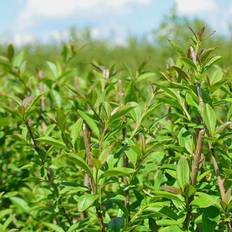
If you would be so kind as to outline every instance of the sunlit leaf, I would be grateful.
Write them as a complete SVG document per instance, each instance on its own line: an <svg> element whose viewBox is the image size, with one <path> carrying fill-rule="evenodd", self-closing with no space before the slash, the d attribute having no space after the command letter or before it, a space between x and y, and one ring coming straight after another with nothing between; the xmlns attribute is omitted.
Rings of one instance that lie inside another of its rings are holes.
<svg viewBox="0 0 232 232"><path fill-rule="evenodd" d="M81 117L89 127L96 136L99 137L100 132L99 131L98 127L95 121L89 116L84 112L79 110L78 111L78 112Z"/></svg>
<svg viewBox="0 0 232 232"><path fill-rule="evenodd" d="M187 159L185 157L181 156L180 160L178 161L176 173L177 181L179 186L182 190L183 192L185 188L189 183L190 173L189 165Z"/></svg>

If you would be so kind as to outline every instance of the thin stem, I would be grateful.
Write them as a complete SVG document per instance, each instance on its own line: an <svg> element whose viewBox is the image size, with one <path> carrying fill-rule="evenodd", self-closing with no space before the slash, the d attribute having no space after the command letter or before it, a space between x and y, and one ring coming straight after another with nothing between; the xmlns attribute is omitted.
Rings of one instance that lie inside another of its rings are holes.
<svg viewBox="0 0 232 232"><path fill-rule="evenodd" d="M216 159L215 156L215 152L213 147L211 147L211 157L215 173L217 180L217 184L220 192L221 198L222 201L225 202L226 192L224 185L224 182L220 175L219 170L218 164ZM227 222L226 224L228 229L228 232L232 232L232 226L231 222Z"/></svg>
<svg viewBox="0 0 232 232"><path fill-rule="evenodd" d="M90 131L85 123L83 125L83 136L85 147L86 156L87 164L91 166L92 164L91 156L92 158L91 152L90 135ZM91 183L90 176L89 178L88 174L85 174L84 179L84 186L89 187L89 186Z"/></svg>
<svg viewBox="0 0 232 232"><path fill-rule="evenodd" d="M201 154L203 143L204 136L205 132L205 129L203 129L199 131L197 139L197 144L195 153L194 153L192 165L191 178L192 185L195 185L197 181L197 179L199 168L201 161ZM189 230L189 228L193 214L192 216L192 207L190 203L192 202L194 196L190 196L192 197L186 197L185 201L186 203L186 210L187 212L185 220L183 224L183 228L186 230ZM200 107L203 113L203 108L204 104L201 95L201 91L199 87L198 91L198 95L200 100Z"/></svg>
<svg viewBox="0 0 232 232"><path fill-rule="evenodd" d="M232 232L232 222L228 222L227 224L228 232Z"/></svg>
<svg viewBox="0 0 232 232"><path fill-rule="evenodd" d="M124 90L122 80L119 80L118 83L118 94L120 105L124 106ZM125 193L125 198L124 203L126 210L127 208L128 217L128 221L130 221L130 207L129 194L129 190L126 190ZM123 144L125 140L127 135L126 124L126 119L127 118L123 117L122 136L122 142ZM123 157L123 167L128 168L129 166L129 160L126 154L124 152ZM128 181L127 177L125 177L123 178L124 186L128 186Z"/></svg>
<svg viewBox="0 0 232 232"><path fill-rule="evenodd" d="M201 154L203 142L204 135L205 133L205 129L203 129L199 131L197 140L197 144L195 153L193 157L192 167L191 176L192 185L194 186L195 185L197 181L197 177L201 160ZM190 203L192 202L193 198L193 196L188 197L188 195L185 199L186 208L187 214L186 212L186 217L183 226L183 228L188 230L189 228L192 217L192 207Z"/></svg>
<svg viewBox="0 0 232 232"><path fill-rule="evenodd" d="M92 161L91 142L91 132L87 125L84 122L83 127L83 135L85 147L87 163L91 168L93 166ZM96 212L98 220L101 230L99 231L104 232L106 231L105 227L104 220L102 213L101 206L98 201L97 203L96 201L97 206L96 207ZM92 192L95 196L97 193L97 185L93 178L90 177L86 174L85 173L84 182L85 186L89 187L89 185L90 185Z"/></svg>
<svg viewBox="0 0 232 232"><path fill-rule="evenodd" d="M201 154L203 142L205 131L205 129L203 129L199 131L197 140L197 144L195 153L193 157L192 169L191 174L192 185L195 185L197 180L197 177L198 173L201 160Z"/></svg>
<svg viewBox="0 0 232 232"><path fill-rule="evenodd" d="M39 90L40 94L44 94L45 90L43 81L44 77L42 70L41 72L40 70L38 74L39 84ZM41 96L40 103L40 108L42 113L45 112L46 109L45 98L44 96ZM43 119L42 125L42 129L44 133L45 133L45 132L47 128L45 121Z"/></svg>
<svg viewBox="0 0 232 232"><path fill-rule="evenodd" d="M189 230L190 223L192 218L192 208L191 204L190 204L193 199L193 197L186 197L185 201L186 211L187 211L185 220L183 224L183 229L185 230Z"/></svg>
<svg viewBox="0 0 232 232"><path fill-rule="evenodd" d="M42 164L44 165L43 151L42 150L38 144L35 138L32 130L32 126L30 124L28 120L24 120L24 122L26 126L29 133L30 137L32 141L32 145L34 149L38 154L40 158Z"/></svg>
<svg viewBox="0 0 232 232"><path fill-rule="evenodd" d="M197 90L197 94L199 99L200 110L202 114L204 109L204 104L202 95L202 91L199 82L196 86Z"/></svg>
<svg viewBox="0 0 232 232"><path fill-rule="evenodd" d="M223 201L225 197L225 194L226 190L225 192L224 182L220 175L219 170L218 164L216 159L215 157L215 153L214 148L211 148L211 159L213 164L214 170L217 180L217 184L220 192L221 198Z"/></svg>
<svg viewBox="0 0 232 232"><path fill-rule="evenodd" d="M130 207L129 194L129 190L126 190L125 193L125 199L124 204L127 210L128 216L128 221L130 221ZM123 166L126 168L130 167L129 166L129 160L126 154L124 152L123 161ZM125 122L122 129L123 138L123 142L126 138L127 130L126 131ZM123 180L124 181L124 185L127 186L128 186L128 180L126 176Z"/></svg>

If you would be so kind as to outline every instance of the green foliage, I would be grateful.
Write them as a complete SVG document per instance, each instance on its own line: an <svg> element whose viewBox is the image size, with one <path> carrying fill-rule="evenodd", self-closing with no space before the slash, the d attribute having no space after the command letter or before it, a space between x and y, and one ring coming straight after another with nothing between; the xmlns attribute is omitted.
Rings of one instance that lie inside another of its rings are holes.
<svg viewBox="0 0 232 232"><path fill-rule="evenodd" d="M191 44L180 48L176 44L172 44L172 52L176 52L175 57L162 72L145 71L143 61L137 69L124 68L121 72L117 66L92 64L92 69L74 65L78 55L72 44L65 45L61 56L49 61L45 61L43 67L35 71L27 66L27 60L24 51L19 52L10 44L5 56L1 56L0 105L0 231L124 231L232 231L232 204L231 189L232 181L231 98L231 77L216 63L222 60L221 56L213 56L214 48L204 49L205 31L204 27L197 32L192 30Z"/></svg>

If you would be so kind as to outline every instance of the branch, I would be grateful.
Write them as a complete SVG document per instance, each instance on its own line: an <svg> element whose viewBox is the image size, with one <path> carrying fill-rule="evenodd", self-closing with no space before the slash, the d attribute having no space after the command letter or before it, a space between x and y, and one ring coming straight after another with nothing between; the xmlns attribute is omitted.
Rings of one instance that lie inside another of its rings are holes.
<svg viewBox="0 0 232 232"><path fill-rule="evenodd" d="M203 130L200 130L198 134L196 150L193 158L192 168L191 175L192 185L195 185L197 180L197 177L198 173L201 160L201 154L203 142L205 131L205 129L201 129Z"/></svg>
<svg viewBox="0 0 232 232"><path fill-rule="evenodd" d="M199 99L199 103L201 112L202 114L204 109L204 104L203 100L202 93L201 89L200 84L197 84L196 86L197 90L197 94Z"/></svg>
<svg viewBox="0 0 232 232"><path fill-rule="evenodd" d="M92 163L91 156L92 158L91 151L91 147L90 138L91 134L89 129L87 125L84 122L83 127L83 136L85 148L86 156L86 160L88 165L91 166L92 164ZM87 175L89 174L85 174L84 179L84 186L89 187L90 183L91 185L91 180L89 176Z"/></svg>
<svg viewBox="0 0 232 232"><path fill-rule="evenodd" d="M29 133L30 137L32 141L32 145L34 149L37 153L38 154L42 164L44 165L44 157L42 147L41 149L37 142L35 138L32 130L32 126L30 121L26 120L24 120L24 122L26 126Z"/></svg>
<svg viewBox="0 0 232 232"><path fill-rule="evenodd" d="M119 80L118 83L118 96L120 104L120 105L124 105L124 90L122 80ZM127 210L128 216L128 220L130 220L130 209L129 194L129 190L126 190L125 193L125 198L124 203L125 207ZM127 135L126 124L126 120L125 115L122 120L123 120L122 124L122 142L123 144L125 140ZM124 167L128 168L129 164L129 160L126 154L124 152L123 157L123 167ZM124 177L123 180L125 186L128 186L128 182L127 177Z"/></svg>
<svg viewBox="0 0 232 232"><path fill-rule="evenodd" d="M220 193L222 201L223 201L225 197L225 194L226 190L225 192L224 182L220 175L219 170L218 164L214 153L215 153L213 148L211 148L212 155L211 156L212 161L214 169L215 174L217 179L217 184L219 188Z"/></svg>
<svg viewBox="0 0 232 232"><path fill-rule="evenodd" d="M83 125L83 135L85 147L87 163L91 168L93 165L92 161L91 142L91 132L87 125L84 122ZM97 185L93 178L89 177L88 174L85 174L84 179L84 185L87 187L91 186L92 193L95 195L97 194ZM97 206L96 207L96 212L99 223L101 230L99 231L104 232L107 230L105 228L103 216L101 211L101 207L99 203L100 202L96 202Z"/></svg>
<svg viewBox="0 0 232 232"><path fill-rule="evenodd" d="M223 202L227 202L225 201L226 195L226 191L224 186L224 182L220 175L219 170L218 164L216 159L215 156L215 152L213 148L211 148L211 157L215 173L217 180L217 185L218 185L221 197L221 199ZM229 232L232 232L232 222L230 221L226 223L227 227Z"/></svg>

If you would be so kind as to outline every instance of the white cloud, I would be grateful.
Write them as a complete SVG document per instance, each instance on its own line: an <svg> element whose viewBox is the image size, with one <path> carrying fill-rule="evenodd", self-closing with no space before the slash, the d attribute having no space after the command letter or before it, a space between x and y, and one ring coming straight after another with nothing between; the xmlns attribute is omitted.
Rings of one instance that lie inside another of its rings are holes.
<svg viewBox="0 0 232 232"><path fill-rule="evenodd" d="M12 39L13 44L17 45L18 46L22 46L27 44L31 44L35 42L36 42L36 37L34 35L27 33L29 34L15 34Z"/></svg>
<svg viewBox="0 0 232 232"><path fill-rule="evenodd" d="M54 31L50 32L47 36L46 34L45 37L43 39L44 42L49 42L50 40L50 39L55 41L57 42L64 41L68 41L70 34L68 30L64 30L62 31Z"/></svg>
<svg viewBox="0 0 232 232"><path fill-rule="evenodd" d="M11 43L17 46L23 46L28 44L32 44L37 42L37 37L30 33L17 33L13 35L6 35L1 37L1 42L7 44Z"/></svg>
<svg viewBox="0 0 232 232"><path fill-rule="evenodd" d="M215 1L213 0L176 0L177 5L177 9L178 13L179 13L183 15L190 15L213 11L217 9L217 5Z"/></svg>
<svg viewBox="0 0 232 232"><path fill-rule="evenodd" d="M7 44L11 43L19 47L27 45L36 44L36 43L43 44L53 43L58 44L61 42L65 42L69 41L70 37L70 30L66 29L68 30L54 30L39 36L34 34L32 33L34 32L19 32L2 36L0 38L0 42ZM110 40L113 45L117 45L124 46L127 44L127 34L125 30L123 28L119 29L118 30L117 25L113 24L107 24L105 25L91 28L90 33L92 38L98 40L98 39L103 40Z"/></svg>
<svg viewBox="0 0 232 232"><path fill-rule="evenodd" d="M19 32L2 36L0 37L0 41L5 44L7 44L11 43L17 46L22 46L39 43L43 44L52 43L50 42L58 43L68 41L70 38L69 30L57 31L59 30L54 30L47 33L46 33L41 36L37 36L31 32Z"/></svg>
<svg viewBox="0 0 232 232"><path fill-rule="evenodd" d="M121 46L125 46L127 43L127 35L128 37L127 30L124 29L126 28L118 27L118 25L116 24L108 24L101 26L92 28L90 32L93 39L104 39L109 41L110 40L112 44Z"/></svg>
<svg viewBox="0 0 232 232"><path fill-rule="evenodd" d="M55 20L60 19L64 19L69 17L76 16L88 18L92 17L97 14L97 15L112 14L118 11L124 10L129 8L135 5L149 5L152 0L25 0L25 6L20 14L18 19L18 23L20 28L27 28L37 23L41 20L47 20L51 19Z"/></svg>

